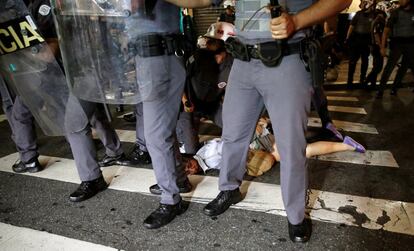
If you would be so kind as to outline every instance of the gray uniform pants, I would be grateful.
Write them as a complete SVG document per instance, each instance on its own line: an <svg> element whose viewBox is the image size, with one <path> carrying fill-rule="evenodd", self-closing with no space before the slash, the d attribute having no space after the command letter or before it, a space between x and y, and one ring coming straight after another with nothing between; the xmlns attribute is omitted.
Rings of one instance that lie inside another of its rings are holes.
<svg viewBox="0 0 414 251"><path fill-rule="evenodd" d="M175 133L179 110L180 103L185 81L185 69L180 59L173 55L169 56L161 56L145 58L136 57L137 78L147 83L152 82L153 91L158 92L154 98L145 100L142 104L143 109L144 135L146 142L146 146L152 159L152 163L157 182L163 192L161 196L161 203L170 205L178 203L181 199L177 183L185 180L186 178L183 168L176 162L177 154L179 153Z"/></svg>
<svg viewBox="0 0 414 251"><path fill-rule="evenodd" d="M100 109L99 104L78 99L71 95L68 101L65 117L65 126L67 139L70 144L72 152L81 181L89 181L97 178L101 176L101 171L97 161L95 145L93 141L91 128L95 129L106 150L106 154L109 156L117 156L123 153L120 141L115 131L111 126L106 117L105 113Z"/></svg>
<svg viewBox="0 0 414 251"><path fill-rule="evenodd" d="M272 123L277 145L281 158L280 167L282 196L289 221L293 224L301 223L305 215L306 193L308 185L307 166L307 160L305 156L306 142L305 135L312 94L311 76L306 70L298 54L284 57L281 64L277 67L266 67L258 59L247 62L235 60L231 71L224 101L223 114L223 132L222 136L223 146L222 168L220 172L219 183L219 189L222 191L235 189L239 187L243 179L246 169L247 154L250 141L255 129L258 118L264 105L267 109Z"/></svg>
<svg viewBox="0 0 414 251"><path fill-rule="evenodd" d="M0 76L0 90L2 98L2 106L5 113L12 131L12 138L15 143L18 153L19 151L20 160L23 162L27 162L34 158L38 157L38 149L36 141L36 132L34 122L34 118L30 111L22 101L19 96L14 97L14 102L12 95L9 90L2 78Z"/></svg>
<svg viewBox="0 0 414 251"><path fill-rule="evenodd" d="M144 104L140 103L136 105L135 113L136 115L136 143L142 151L148 152L144 135L143 107L143 105Z"/></svg>

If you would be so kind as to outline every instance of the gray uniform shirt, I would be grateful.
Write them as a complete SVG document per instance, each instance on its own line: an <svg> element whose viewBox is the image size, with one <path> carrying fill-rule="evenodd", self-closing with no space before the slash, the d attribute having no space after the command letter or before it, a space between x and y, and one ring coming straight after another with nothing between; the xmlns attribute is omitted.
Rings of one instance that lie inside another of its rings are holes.
<svg viewBox="0 0 414 251"><path fill-rule="evenodd" d="M173 34L181 32L179 27L180 23L180 8L163 0L158 0L153 10L152 15L153 18L149 18L139 14L140 13L132 13L132 15L129 19L126 24L126 30L128 30L129 36L134 39L138 36L145 34L157 33L162 34Z"/></svg>
<svg viewBox="0 0 414 251"><path fill-rule="evenodd" d="M235 24L236 28L236 34L244 43L252 44L269 41L274 41L270 34L269 23L271 19L270 11L264 6L268 6L269 0L259 0L249 1L241 0L236 2L236 20ZM289 14L294 14L310 6L315 0L298 0L294 1L282 0L278 2ZM291 39L292 41L299 40L306 36L307 30L303 30L294 34L294 35Z"/></svg>

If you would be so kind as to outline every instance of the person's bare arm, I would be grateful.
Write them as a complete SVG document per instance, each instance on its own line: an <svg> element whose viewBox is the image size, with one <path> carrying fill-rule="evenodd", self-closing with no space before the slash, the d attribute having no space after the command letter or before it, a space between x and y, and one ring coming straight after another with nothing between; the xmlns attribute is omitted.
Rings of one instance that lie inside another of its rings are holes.
<svg viewBox="0 0 414 251"><path fill-rule="evenodd" d="M353 31L354 27L353 25L350 25L347 32L346 39L347 41L349 39Z"/></svg>
<svg viewBox="0 0 414 251"><path fill-rule="evenodd" d="M349 6L352 0L320 0L307 8L294 15L290 15L284 12L280 17L272 19L270 25L272 37L276 39L282 39L287 38L291 36L297 31L311 26L318 23L322 22L328 18L333 16Z"/></svg>
<svg viewBox="0 0 414 251"><path fill-rule="evenodd" d="M382 35L381 43L380 47L381 55L384 56L386 55L386 51L387 41L389 35L391 31L392 30L388 27L385 27L385 28Z"/></svg>
<svg viewBox="0 0 414 251"><path fill-rule="evenodd" d="M170 3L171 3L180 7L187 8L192 8L207 7L211 5L212 4L211 0L165 0Z"/></svg>

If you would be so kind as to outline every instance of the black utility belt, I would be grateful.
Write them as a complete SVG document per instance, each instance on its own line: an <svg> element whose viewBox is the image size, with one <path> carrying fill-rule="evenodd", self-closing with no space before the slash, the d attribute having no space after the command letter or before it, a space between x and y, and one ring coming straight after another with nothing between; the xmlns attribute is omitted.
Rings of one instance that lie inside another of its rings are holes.
<svg viewBox="0 0 414 251"><path fill-rule="evenodd" d="M138 55L142 57L151 57L165 55L170 55L174 54L177 56L183 56L182 42L183 40L181 35L174 34L168 35L150 34L152 35L139 36L134 43L130 43L129 47L133 47L133 48Z"/></svg>
<svg viewBox="0 0 414 251"><path fill-rule="evenodd" d="M279 65L283 57L294 54L300 54L302 51L303 42L287 43L284 41L274 41L252 45L242 43L241 41L233 37L231 37L226 40L226 49L233 57L243 61L249 61L252 59L260 59L262 63L269 67L275 67Z"/></svg>
<svg viewBox="0 0 414 251"><path fill-rule="evenodd" d="M301 51L301 44L302 43L298 42L297 43L287 44L282 44L281 49L281 56L286 56L294 54L299 54ZM268 43L264 43L256 45L247 45L248 53L249 53L251 58L256 59L261 59L261 55L259 54L263 53L259 50L267 46L266 44L270 44L269 43L274 44L279 42L268 42ZM269 47L273 47L272 45Z"/></svg>

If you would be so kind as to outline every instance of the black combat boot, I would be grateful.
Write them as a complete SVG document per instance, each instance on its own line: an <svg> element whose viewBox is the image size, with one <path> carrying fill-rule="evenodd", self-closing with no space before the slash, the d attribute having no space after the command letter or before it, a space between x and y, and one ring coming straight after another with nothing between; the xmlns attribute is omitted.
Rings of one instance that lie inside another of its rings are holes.
<svg viewBox="0 0 414 251"><path fill-rule="evenodd" d="M239 190L239 188L237 188L237 189L225 191L221 191L216 198L205 206L203 210L204 214L208 215L209 216L216 216L221 214L225 212L231 205L236 204L242 200L242 196Z"/></svg>
<svg viewBox="0 0 414 251"><path fill-rule="evenodd" d="M23 173L27 172L34 173L44 170L43 169L39 162L37 157L33 158L27 162L20 161L17 163L13 164L12 169L14 172L19 173Z"/></svg>
<svg viewBox="0 0 414 251"><path fill-rule="evenodd" d="M92 197L98 193L99 192L104 190L109 186L101 175L99 178L89 181L82 181L78 188L71 194L70 195L70 201L75 202L80 202L88 199Z"/></svg>
<svg viewBox="0 0 414 251"><path fill-rule="evenodd" d="M181 200L181 201L174 205L169 205L160 203L158 208L154 211L145 219L143 223L144 227L148 228L149 229L154 229L159 228L167 224L173 220L176 216L181 214L185 212L186 211L188 207L188 203L186 203Z"/></svg>

